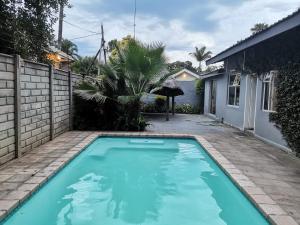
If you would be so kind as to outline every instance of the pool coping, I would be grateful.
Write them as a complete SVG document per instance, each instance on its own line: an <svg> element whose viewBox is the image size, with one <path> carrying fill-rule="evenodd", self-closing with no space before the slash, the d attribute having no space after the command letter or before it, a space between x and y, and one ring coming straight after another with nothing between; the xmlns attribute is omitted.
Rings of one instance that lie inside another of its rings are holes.
<svg viewBox="0 0 300 225"><path fill-rule="evenodd" d="M297 225L298 223L290 216L273 200L259 187L246 176L242 171L238 169L205 139L201 135L183 134L164 133L136 132L94 132L78 144L71 148L70 148L68 152L61 156L42 170L36 173L31 179L36 179L36 181L29 184L24 184L17 189L11 199L8 196L7 200L1 200L0 203L3 204L0 211L0 222L6 218L10 213L18 207L40 188L50 179L62 169L78 155L88 147L93 141L99 137L105 137L109 136L114 137L151 137L174 138L190 138L196 140L204 149L215 162L240 190L255 206L272 225Z"/></svg>

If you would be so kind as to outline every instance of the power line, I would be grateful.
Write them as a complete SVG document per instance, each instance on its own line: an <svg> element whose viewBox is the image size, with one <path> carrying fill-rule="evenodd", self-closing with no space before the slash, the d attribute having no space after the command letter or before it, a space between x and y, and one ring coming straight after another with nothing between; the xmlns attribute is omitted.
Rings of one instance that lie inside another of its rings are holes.
<svg viewBox="0 0 300 225"><path fill-rule="evenodd" d="M98 33L92 34L90 35L82 36L70 39L68 40L72 40L70 41L80 39L92 36L100 35L103 33L100 32Z"/></svg>
<svg viewBox="0 0 300 225"><path fill-rule="evenodd" d="M101 44L99 49L93 59L92 62L89 67L87 71L87 75L89 75L89 73L93 65L99 54L100 54L99 59L101 59L102 48L104 53L104 60L106 65L106 51L105 44L104 31L103 24L101 24L101 32L102 30L101 34L102 34L101 40ZM100 66L98 69L98 74L100 74Z"/></svg>
<svg viewBox="0 0 300 225"><path fill-rule="evenodd" d="M65 20L63 20L64 22L72 26L85 31L96 34L98 32L91 31L85 28L83 28L75 24L69 22Z"/></svg>

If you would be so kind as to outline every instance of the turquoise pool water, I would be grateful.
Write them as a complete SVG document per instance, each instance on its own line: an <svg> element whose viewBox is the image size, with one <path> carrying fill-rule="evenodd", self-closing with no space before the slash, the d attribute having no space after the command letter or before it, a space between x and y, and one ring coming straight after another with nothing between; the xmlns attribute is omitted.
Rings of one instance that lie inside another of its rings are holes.
<svg viewBox="0 0 300 225"><path fill-rule="evenodd" d="M61 171L6 220L0 225L127 225L131 224L142 225L264 225L269 224L251 203L244 196L207 154L195 140L189 139L115 138L106 137L98 139Z"/></svg>

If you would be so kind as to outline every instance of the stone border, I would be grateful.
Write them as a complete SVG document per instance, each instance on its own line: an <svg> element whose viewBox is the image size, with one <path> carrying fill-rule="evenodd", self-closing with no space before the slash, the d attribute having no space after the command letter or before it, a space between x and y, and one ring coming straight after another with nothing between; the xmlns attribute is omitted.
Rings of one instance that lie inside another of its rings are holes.
<svg viewBox="0 0 300 225"><path fill-rule="evenodd" d="M85 138L84 140L72 148L65 154L54 161L47 167L37 173L16 190L5 197L4 200L0 200L1 209L0 210L0 222L6 218L12 211L18 207L40 188L50 179L63 168L79 154L87 148L96 138L109 136L116 137L152 137L175 138L191 138L196 140L215 162L240 190L257 208L272 225L297 225L298 223L290 216L260 188L256 186L253 182L238 169L218 151L207 141L203 137L198 135L176 134L165 134L142 132L94 132L94 133Z"/></svg>

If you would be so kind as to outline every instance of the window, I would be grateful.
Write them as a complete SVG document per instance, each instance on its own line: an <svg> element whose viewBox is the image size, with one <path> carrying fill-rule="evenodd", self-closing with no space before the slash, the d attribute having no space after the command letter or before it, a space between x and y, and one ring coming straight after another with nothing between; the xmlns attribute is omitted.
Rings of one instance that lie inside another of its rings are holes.
<svg viewBox="0 0 300 225"><path fill-rule="evenodd" d="M275 111L276 105L276 81L277 71L271 71L271 72L264 75L263 82L263 92L262 105L262 109L266 111Z"/></svg>
<svg viewBox="0 0 300 225"><path fill-rule="evenodd" d="M231 71L229 76L228 89L228 105L237 106L239 106L240 90L240 86L241 74L236 72L237 71Z"/></svg>

